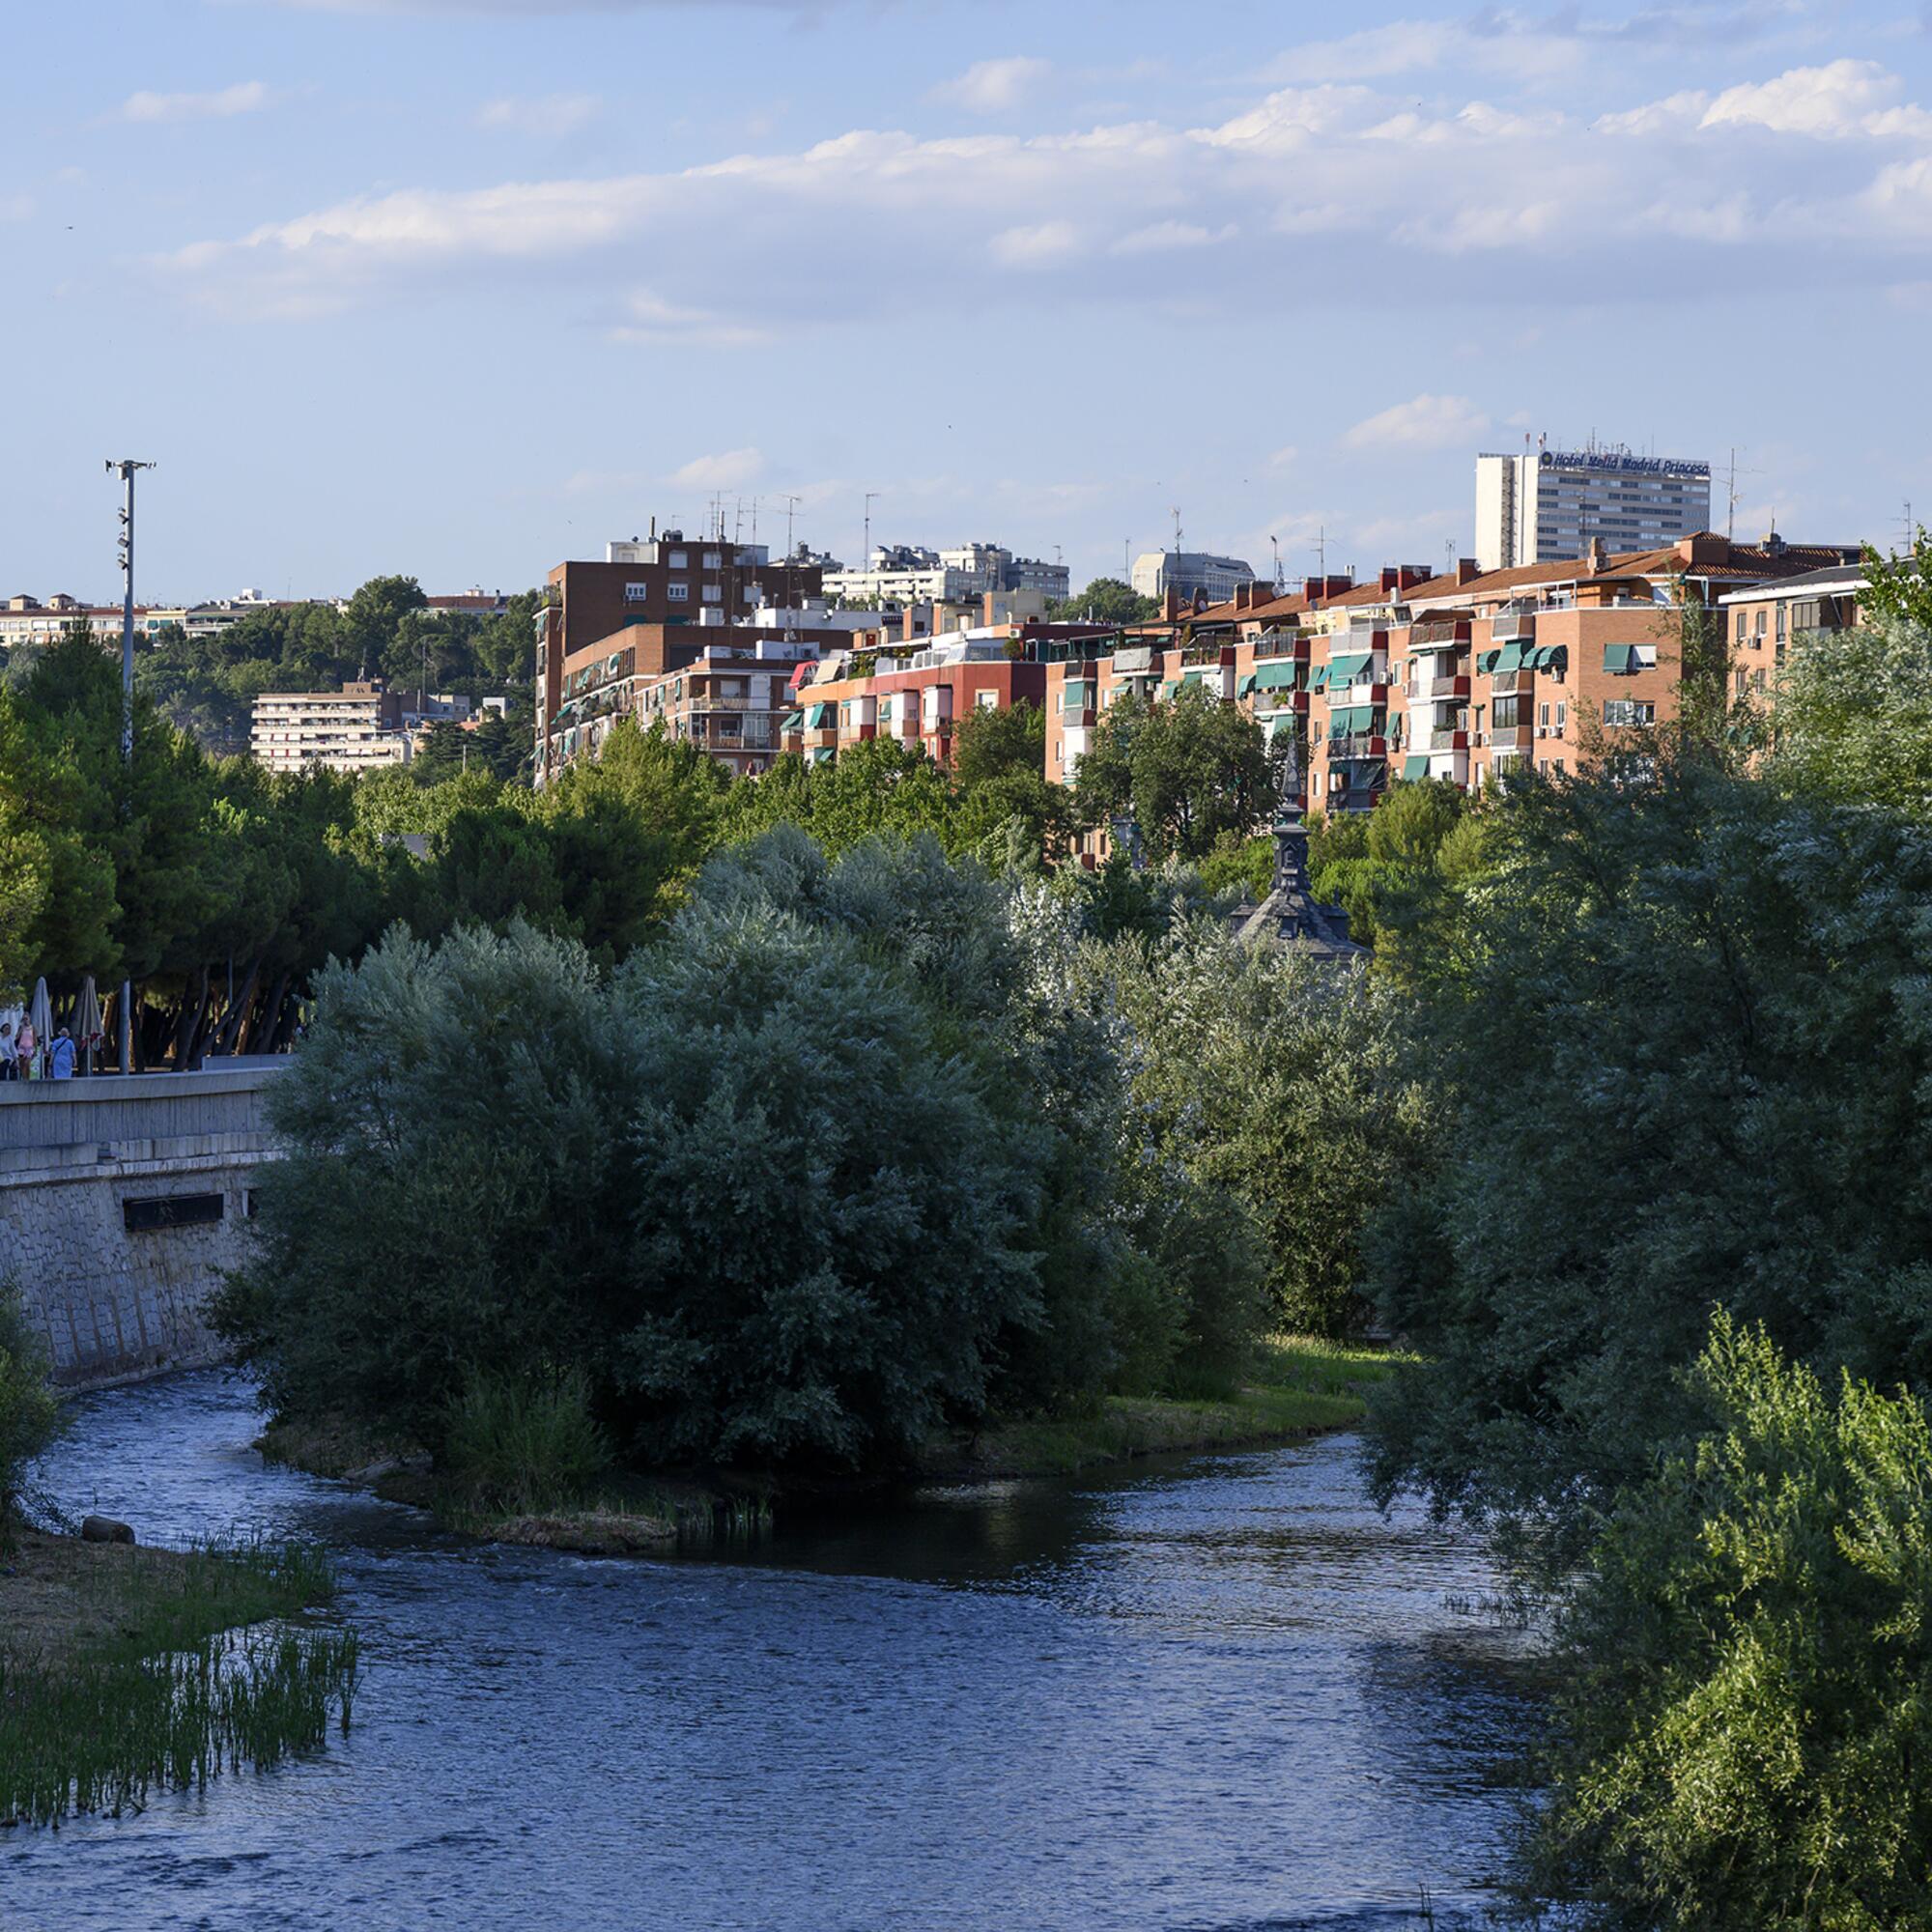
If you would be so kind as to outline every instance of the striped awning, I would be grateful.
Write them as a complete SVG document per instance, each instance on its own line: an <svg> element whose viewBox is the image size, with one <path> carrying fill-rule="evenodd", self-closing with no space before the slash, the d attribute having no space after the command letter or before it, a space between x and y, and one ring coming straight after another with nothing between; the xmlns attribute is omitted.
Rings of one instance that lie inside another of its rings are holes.
<svg viewBox="0 0 1932 1932"><path fill-rule="evenodd" d="M1430 761L1427 754L1412 754L1406 757L1404 762L1403 777L1406 782L1428 778Z"/></svg>
<svg viewBox="0 0 1932 1932"><path fill-rule="evenodd" d="M810 761L814 765L825 765L834 762L836 753L833 748L821 747L812 749Z"/></svg>
<svg viewBox="0 0 1932 1932"><path fill-rule="evenodd" d="M1332 659L1329 668L1329 681L1331 685L1346 686L1360 681L1368 672L1372 663L1372 653L1343 655Z"/></svg>
<svg viewBox="0 0 1932 1932"><path fill-rule="evenodd" d="M1373 706L1342 707L1331 713L1329 723L1329 735L1333 737L1371 734L1379 730L1378 708Z"/></svg>
<svg viewBox="0 0 1932 1932"><path fill-rule="evenodd" d="M805 716L805 728L813 730L833 727L835 705L828 701L817 703L810 707Z"/></svg>
<svg viewBox="0 0 1932 1932"><path fill-rule="evenodd" d="M781 733L797 731L803 728L804 715L802 711L795 711L786 715L782 720L780 726Z"/></svg>

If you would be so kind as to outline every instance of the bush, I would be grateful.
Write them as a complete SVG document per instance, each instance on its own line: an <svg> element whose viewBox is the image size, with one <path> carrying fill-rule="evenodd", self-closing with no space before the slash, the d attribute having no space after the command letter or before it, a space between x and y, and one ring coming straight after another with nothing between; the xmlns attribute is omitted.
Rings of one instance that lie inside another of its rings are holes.
<svg viewBox="0 0 1932 1932"><path fill-rule="evenodd" d="M450 1406L443 1436L443 1464L448 1475L484 1506L530 1512L582 1495L611 1461L610 1441L592 1415L590 1379L581 1368L523 1377L473 1371Z"/></svg>
<svg viewBox="0 0 1932 1932"><path fill-rule="evenodd" d="M4 1531L27 1466L54 1438L62 1425L62 1411L48 1380L49 1364L43 1341L29 1324L21 1295L14 1283L0 1280L0 1534Z"/></svg>
<svg viewBox="0 0 1932 1932"><path fill-rule="evenodd" d="M1534 1893L1588 1900L1590 1923L1619 1927L1695 1926L1706 1932L1901 1932L1932 1922L1932 1432L1922 1403L1843 1378L1834 1402L1806 1368L1786 1362L1764 1334L1719 1319L1686 1391L1712 1411L1714 1430L1617 1510L1564 1630L1558 1756L1527 1879Z"/></svg>

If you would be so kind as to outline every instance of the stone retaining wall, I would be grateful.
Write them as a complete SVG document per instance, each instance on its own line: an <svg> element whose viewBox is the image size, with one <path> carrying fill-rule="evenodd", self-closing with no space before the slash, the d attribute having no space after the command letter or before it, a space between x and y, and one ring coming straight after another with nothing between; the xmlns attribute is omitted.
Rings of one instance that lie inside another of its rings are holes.
<svg viewBox="0 0 1932 1932"><path fill-rule="evenodd" d="M14 1279L50 1342L58 1382L89 1387L213 1361L220 1352L203 1319L204 1303L223 1270L240 1261L253 1177L273 1152L262 1109L263 1090L286 1061L264 1059L188 1073L0 1084L0 1279ZM182 1197L219 1197L219 1217L186 1225L129 1228L127 1202L180 1202Z"/></svg>

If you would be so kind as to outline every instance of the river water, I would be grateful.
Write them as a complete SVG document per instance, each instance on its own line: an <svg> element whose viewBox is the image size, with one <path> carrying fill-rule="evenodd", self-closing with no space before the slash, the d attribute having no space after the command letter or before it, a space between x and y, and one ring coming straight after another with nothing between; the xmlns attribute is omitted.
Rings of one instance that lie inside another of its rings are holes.
<svg viewBox="0 0 1932 1932"><path fill-rule="evenodd" d="M365 1669L351 1732L302 1760L155 1802L142 1816L0 1834L0 1932L416 1928L838 1932L1245 1932L1419 1926L1425 1887L1439 1927L1480 1924L1513 1804L1496 1779L1536 1719L1493 1668L1511 1639L1457 1605L1491 1580L1466 1538L1367 1505L1347 1436L1114 1477L936 1492L858 1522L792 1527L742 1556L612 1561L464 1544L409 1511L260 1462L247 1386L213 1372L90 1397L40 1480L68 1509L103 1508L155 1543L256 1531L319 1540L336 1552L344 1589L335 1610L360 1631Z"/></svg>

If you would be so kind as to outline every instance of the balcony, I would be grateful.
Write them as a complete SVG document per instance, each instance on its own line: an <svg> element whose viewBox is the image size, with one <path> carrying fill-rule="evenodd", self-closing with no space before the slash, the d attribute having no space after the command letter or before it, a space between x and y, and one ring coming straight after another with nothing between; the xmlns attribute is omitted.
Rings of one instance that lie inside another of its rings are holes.
<svg viewBox="0 0 1932 1932"><path fill-rule="evenodd" d="M1253 639L1256 664L1286 659L1306 662L1311 654L1309 634L1298 631L1264 631Z"/></svg>
<svg viewBox="0 0 1932 1932"><path fill-rule="evenodd" d="M1416 696L1435 700L1463 700L1469 696L1471 680L1467 673L1445 677L1437 676L1419 691Z"/></svg>
<svg viewBox="0 0 1932 1932"><path fill-rule="evenodd" d="M1496 727L1488 735L1491 750L1499 752L1530 750L1533 746L1534 730L1528 724Z"/></svg>
<svg viewBox="0 0 1932 1932"><path fill-rule="evenodd" d="M1411 626L1408 635L1408 644L1411 651L1449 649L1468 644L1470 629L1467 619L1451 621L1425 621Z"/></svg>
<svg viewBox="0 0 1932 1932"><path fill-rule="evenodd" d="M1328 738L1325 742L1330 761L1350 761L1370 758L1384 758L1387 754L1387 738L1380 734L1358 734Z"/></svg>
<svg viewBox="0 0 1932 1932"><path fill-rule="evenodd" d="M1433 752L1465 752L1468 748L1468 732L1464 728L1445 727L1434 727L1429 733L1429 749Z"/></svg>
<svg viewBox="0 0 1932 1932"><path fill-rule="evenodd" d="M1179 660L1184 668L1228 665L1234 664L1234 648L1215 642L1210 643L1191 644L1182 649Z"/></svg>
<svg viewBox="0 0 1932 1932"><path fill-rule="evenodd" d="M1508 642L1524 642L1534 640L1535 619L1533 612L1497 613L1491 621L1490 643L1499 645Z"/></svg>

